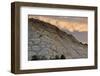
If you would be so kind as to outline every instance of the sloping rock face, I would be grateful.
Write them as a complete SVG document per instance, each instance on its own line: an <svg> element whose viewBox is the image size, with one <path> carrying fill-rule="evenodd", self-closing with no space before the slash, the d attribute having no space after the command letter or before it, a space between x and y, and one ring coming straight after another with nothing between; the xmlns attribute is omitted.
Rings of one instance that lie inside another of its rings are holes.
<svg viewBox="0 0 100 76"><path fill-rule="evenodd" d="M55 26L50 24L36 19L30 18L28 22L28 60L45 60L60 59L74 59L81 58L85 58L89 57L87 55L88 46L83 44L77 40L76 41L75 37L70 34L68 34L62 31Z"/></svg>

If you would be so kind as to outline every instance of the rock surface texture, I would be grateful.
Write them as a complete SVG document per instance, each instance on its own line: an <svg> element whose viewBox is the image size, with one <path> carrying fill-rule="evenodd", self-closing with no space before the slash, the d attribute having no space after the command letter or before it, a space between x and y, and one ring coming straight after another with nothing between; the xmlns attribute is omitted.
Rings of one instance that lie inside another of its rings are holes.
<svg viewBox="0 0 100 76"><path fill-rule="evenodd" d="M83 58L87 58L88 56L88 46L85 44L83 44L76 39L75 38L75 37L70 34L67 33L62 31L55 26L49 23L44 22L36 19L30 18L28 22L28 60L46 60L61 59L72 59Z"/></svg>

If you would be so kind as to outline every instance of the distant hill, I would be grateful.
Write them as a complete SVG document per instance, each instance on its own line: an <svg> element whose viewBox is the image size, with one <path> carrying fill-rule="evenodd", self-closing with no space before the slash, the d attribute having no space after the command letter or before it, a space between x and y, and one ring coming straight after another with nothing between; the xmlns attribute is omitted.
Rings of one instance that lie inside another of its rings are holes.
<svg viewBox="0 0 100 76"><path fill-rule="evenodd" d="M86 43L87 45L88 41L88 37L87 39L88 33L85 31L81 32L75 31L70 33L75 37L77 38L75 39L77 39L83 43Z"/></svg>
<svg viewBox="0 0 100 76"><path fill-rule="evenodd" d="M47 60L51 59L49 60L56 59L70 59L83 58L87 58L88 46L87 44L83 44L80 42L72 35L62 31L60 29L53 25L49 23L44 22L37 19L31 18L29 18L28 25L28 59L31 60Z"/></svg>

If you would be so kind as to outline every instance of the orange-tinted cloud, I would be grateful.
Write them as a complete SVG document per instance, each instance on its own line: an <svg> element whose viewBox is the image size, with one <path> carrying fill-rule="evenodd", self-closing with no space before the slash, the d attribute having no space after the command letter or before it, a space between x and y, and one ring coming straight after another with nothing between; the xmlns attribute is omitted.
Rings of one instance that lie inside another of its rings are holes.
<svg viewBox="0 0 100 76"><path fill-rule="evenodd" d="M57 18L46 16L34 16L30 15L29 18L33 18L38 19L42 21L47 22L51 24L56 26L57 27L62 30L67 30L72 32L75 31L83 32L84 31L88 31L88 25L87 27L88 23L83 19L83 21L78 21L80 20L72 21L70 18L70 21L67 17L66 20L61 19L60 20L58 16L58 18L56 17ZM65 18L64 17L64 19L65 19Z"/></svg>

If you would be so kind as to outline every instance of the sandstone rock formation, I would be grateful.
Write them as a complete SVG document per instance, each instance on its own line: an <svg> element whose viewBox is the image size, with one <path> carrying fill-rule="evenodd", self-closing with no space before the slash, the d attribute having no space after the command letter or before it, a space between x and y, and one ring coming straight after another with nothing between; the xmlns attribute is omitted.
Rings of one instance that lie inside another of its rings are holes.
<svg viewBox="0 0 100 76"><path fill-rule="evenodd" d="M72 35L60 30L60 29L53 25L49 23L44 22L37 19L31 18L29 18L28 25L28 60L44 60L59 59L72 59L83 58L87 58L88 53L87 49L88 51L88 46L83 44L76 39L75 39L74 35L73 37Z"/></svg>

